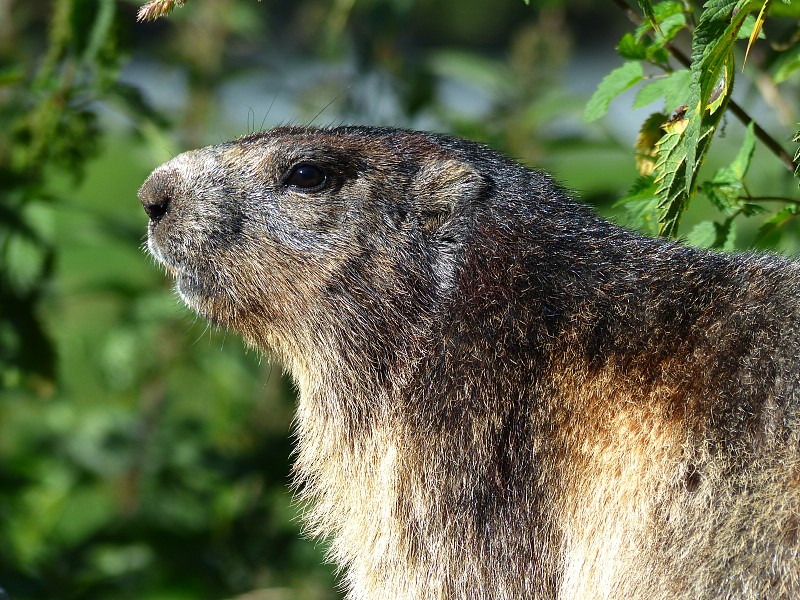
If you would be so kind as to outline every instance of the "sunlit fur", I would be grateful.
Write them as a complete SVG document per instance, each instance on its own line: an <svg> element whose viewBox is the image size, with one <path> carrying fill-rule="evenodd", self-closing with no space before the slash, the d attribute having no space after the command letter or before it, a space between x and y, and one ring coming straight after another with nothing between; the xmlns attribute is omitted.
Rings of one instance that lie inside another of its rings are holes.
<svg viewBox="0 0 800 600"><path fill-rule="evenodd" d="M150 215L149 248L177 279L179 293L191 308L280 359L298 386L296 481L301 494L313 507L306 516L310 533L327 538L351 599L402 599L800 598L798 386L800 382L800 271L794 263L772 256L716 254L644 237L605 221L566 197L549 178L480 145L440 135L348 126L335 129L280 128L181 155L155 170L139 193ZM293 165L311 163L329 174L323 189L304 190L283 183Z"/></svg>

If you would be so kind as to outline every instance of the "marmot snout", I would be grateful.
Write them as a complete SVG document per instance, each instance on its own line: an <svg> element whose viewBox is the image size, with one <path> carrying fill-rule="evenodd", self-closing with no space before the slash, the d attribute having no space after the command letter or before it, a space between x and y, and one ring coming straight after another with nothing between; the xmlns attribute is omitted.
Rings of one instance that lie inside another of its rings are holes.
<svg viewBox="0 0 800 600"><path fill-rule="evenodd" d="M281 359L299 387L297 476L301 492L314 503L308 518L313 533L331 538L331 555L343 568L352 599L687 598L788 598L800 595L800 546L795 532L800 514L798 400L800 381L800 272L796 264L776 257L722 255L643 237L601 219L568 198L547 176L526 168L481 145L436 134L362 127L281 128L183 154L156 169L139 192L150 221L148 248L175 277L181 298L199 313Z"/></svg>

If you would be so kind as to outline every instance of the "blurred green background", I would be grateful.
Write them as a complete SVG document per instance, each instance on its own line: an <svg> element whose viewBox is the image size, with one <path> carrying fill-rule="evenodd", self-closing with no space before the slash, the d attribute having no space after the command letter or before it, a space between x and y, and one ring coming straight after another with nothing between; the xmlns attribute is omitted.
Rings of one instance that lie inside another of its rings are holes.
<svg viewBox="0 0 800 600"><path fill-rule="evenodd" d="M334 566L324 563L324 543L302 538L301 512L289 492L293 390L278 366L244 348L237 337L213 330L182 307L164 274L142 250L147 221L135 194L151 169L180 151L279 124L373 123L451 132L489 143L528 164L544 168L604 214L623 218L613 204L637 176L632 149L638 126L648 112L630 110L630 97L615 102L607 120L587 126L581 118L586 101L603 76L620 62L613 47L630 25L613 4L598 1L546 2L459 0L191 0L165 20L136 24L139 2L107 0L0 0L0 585L12 599L266 599L337 598ZM766 193L796 196L796 186L770 154L757 151L751 183ZM799 104L788 102L787 115L762 102L746 82L740 94L769 126L792 129ZM743 127L731 120L710 163L725 164L736 154ZM798 248L797 229L792 223L769 243L792 253ZM739 247L751 244L758 222L739 228ZM701 203L687 217L687 228L714 209Z"/></svg>

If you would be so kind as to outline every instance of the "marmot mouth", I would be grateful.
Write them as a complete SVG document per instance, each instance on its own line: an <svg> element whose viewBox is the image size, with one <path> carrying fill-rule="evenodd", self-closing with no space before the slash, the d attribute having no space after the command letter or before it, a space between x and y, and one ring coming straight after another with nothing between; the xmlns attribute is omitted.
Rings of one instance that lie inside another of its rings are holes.
<svg viewBox="0 0 800 600"><path fill-rule="evenodd" d="M173 274L175 278L178 291L184 299L188 298L200 299L204 301L212 300L219 295L219 288L210 281L196 273L191 273L176 269Z"/></svg>
<svg viewBox="0 0 800 600"><path fill-rule="evenodd" d="M189 273L185 271L177 271L175 276L176 284L175 288L180 298L185 305L202 317L215 324L222 324L220 317L220 312L217 307L220 295L220 287L213 282L200 276L196 273Z"/></svg>
<svg viewBox="0 0 800 600"><path fill-rule="evenodd" d="M207 319L214 313L213 306L222 293L221 287L214 277L203 272L194 264L187 264L182 261L175 259L171 252L165 250L151 235L148 240L148 248L155 259L175 280L175 288L182 301L190 308Z"/></svg>

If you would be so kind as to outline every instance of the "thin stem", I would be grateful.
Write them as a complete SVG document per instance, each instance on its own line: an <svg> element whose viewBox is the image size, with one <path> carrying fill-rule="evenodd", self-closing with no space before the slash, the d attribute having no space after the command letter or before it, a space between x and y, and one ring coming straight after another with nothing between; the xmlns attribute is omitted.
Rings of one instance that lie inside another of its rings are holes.
<svg viewBox="0 0 800 600"><path fill-rule="evenodd" d="M786 165L793 174L797 169L797 164L789 153L741 107L733 99L729 99L728 106L733 114L745 125L752 123L755 136ZM612 0L635 26L639 26L645 21L623 0ZM691 68L691 60L680 50L668 42L665 47L676 60L687 68Z"/></svg>

